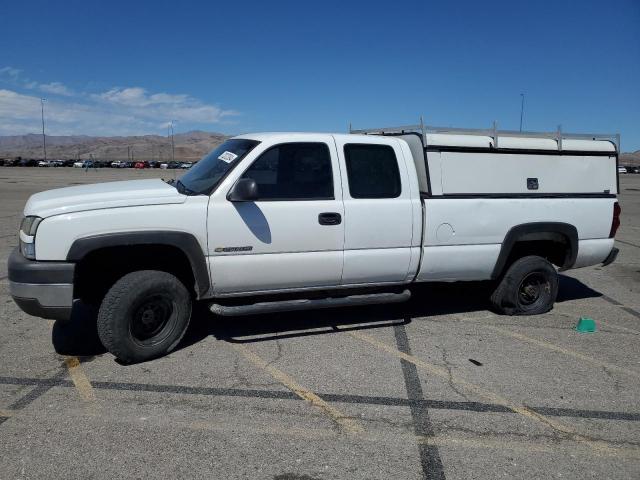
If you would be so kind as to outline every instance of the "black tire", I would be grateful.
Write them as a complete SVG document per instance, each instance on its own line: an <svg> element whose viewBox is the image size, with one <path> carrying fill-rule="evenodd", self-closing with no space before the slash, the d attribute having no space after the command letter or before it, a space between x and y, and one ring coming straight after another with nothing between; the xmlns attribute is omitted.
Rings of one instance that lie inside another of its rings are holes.
<svg viewBox="0 0 640 480"><path fill-rule="evenodd" d="M491 297L491 302L498 312L509 315L533 315L545 313L552 309L558 293L558 277L554 266L544 258L537 256L527 256L517 260L508 268Z"/></svg>
<svg viewBox="0 0 640 480"><path fill-rule="evenodd" d="M186 331L191 317L192 301L188 291L180 280L171 274L162 271L144 270L127 274L114 283L105 296L99 309L97 321L98 334L105 348L119 359L128 363L140 362L164 355L172 351L182 338Z"/></svg>

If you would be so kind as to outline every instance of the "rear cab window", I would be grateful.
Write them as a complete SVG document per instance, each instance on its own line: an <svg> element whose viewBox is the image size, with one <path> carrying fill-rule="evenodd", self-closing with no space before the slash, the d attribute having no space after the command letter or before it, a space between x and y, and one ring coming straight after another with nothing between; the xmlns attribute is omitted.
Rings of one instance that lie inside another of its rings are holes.
<svg viewBox="0 0 640 480"><path fill-rule="evenodd" d="M397 158L393 148L389 145L373 144L344 144L344 153L347 172L349 190L351 197L355 199L390 198L398 198L402 191L401 181Z"/></svg>

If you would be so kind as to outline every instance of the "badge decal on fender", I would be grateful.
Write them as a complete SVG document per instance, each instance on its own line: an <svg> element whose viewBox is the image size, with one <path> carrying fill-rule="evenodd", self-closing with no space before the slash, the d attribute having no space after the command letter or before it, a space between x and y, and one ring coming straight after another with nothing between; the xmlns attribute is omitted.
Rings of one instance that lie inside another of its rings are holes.
<svg viewBox="0 0 640 480"><path fill-rule="evenodd" d="M251 246L242 246L238 247L216 247L214 251L218 253L222 252L226 253L233 252L241 252L250 251L254 248Z"/></svg>

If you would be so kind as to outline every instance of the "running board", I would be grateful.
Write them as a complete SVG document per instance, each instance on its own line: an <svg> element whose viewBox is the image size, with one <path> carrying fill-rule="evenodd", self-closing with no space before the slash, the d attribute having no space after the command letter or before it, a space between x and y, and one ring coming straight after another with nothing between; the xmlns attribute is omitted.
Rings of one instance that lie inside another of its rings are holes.
<svg viewBox="0 0 640 480"><path fill-rule="evenodd" d="M233 316L250 315L303 310L367 305L405 302L409 300L411 296L410 290L405 290L401 293L384 293L356 295L335 298L311 299L302 299L281 301L265 302L243 305L226 306L214 303L210 304L209 308L212 313L223 316Z"/></svg>

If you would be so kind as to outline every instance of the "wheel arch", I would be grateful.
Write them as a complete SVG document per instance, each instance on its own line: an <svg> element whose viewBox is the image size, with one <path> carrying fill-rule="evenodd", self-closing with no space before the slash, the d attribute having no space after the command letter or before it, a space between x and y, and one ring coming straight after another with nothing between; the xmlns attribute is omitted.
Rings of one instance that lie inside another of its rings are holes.
<svg viewBox="0 0 640 480"><path fill-rule="evenodd" d="M561 263L557 262L561 271L571 268L575 263L578 252L578 233L576 227L568 223L556 222L533 222L514 226L507 233L503 241L491 278L496 279L501 275L509 264L509 260L513 260L513 253L518 245L535 242L548 242L564 244L565 252Z"/></svg>
<svg viewBox="0 0 640 480"><path fill-rule="evenodd" d="M85 237L75 240L71 246L67 255L67 261L79 263L89 255L95 251L116 247L124 248L129 247L158 246L178 249L187 259L193 276L196 298L200 299L209 291L210 285L209 272L205 255L203 250L195 236L191 233L175 231L135 231L131 232L122 232L103 234Z"/></svg>

